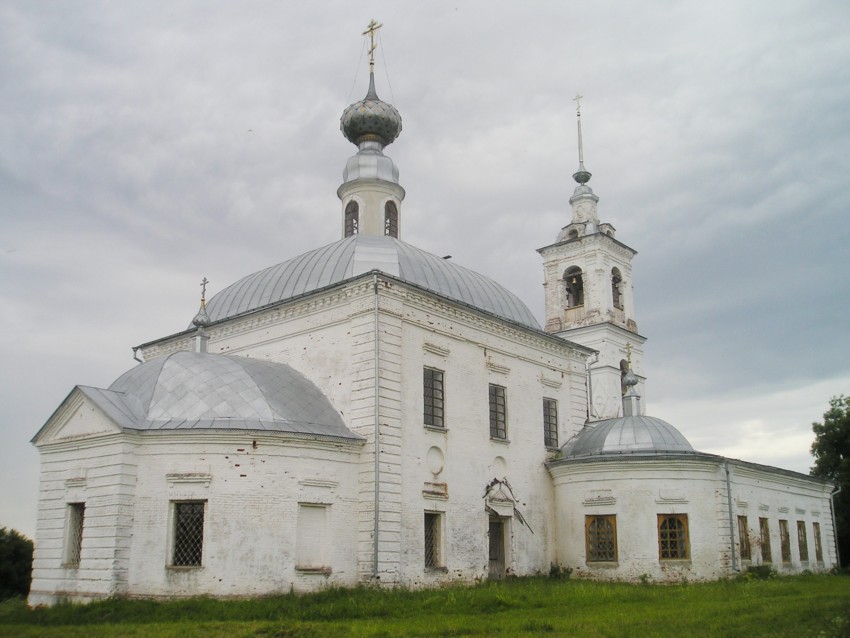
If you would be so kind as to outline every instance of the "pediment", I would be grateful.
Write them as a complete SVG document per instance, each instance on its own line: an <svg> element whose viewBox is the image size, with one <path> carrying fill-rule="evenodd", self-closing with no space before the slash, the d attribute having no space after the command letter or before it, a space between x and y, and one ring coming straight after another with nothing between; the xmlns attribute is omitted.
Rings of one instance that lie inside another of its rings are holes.
<svg viewBox="0 0 850 638"><path fill-rule="evenodd" d="M37 446L49 443L76 440L108 434L120 433L122 429L120 425L103 410L81 387L77 385L31 441Z"/></svg>

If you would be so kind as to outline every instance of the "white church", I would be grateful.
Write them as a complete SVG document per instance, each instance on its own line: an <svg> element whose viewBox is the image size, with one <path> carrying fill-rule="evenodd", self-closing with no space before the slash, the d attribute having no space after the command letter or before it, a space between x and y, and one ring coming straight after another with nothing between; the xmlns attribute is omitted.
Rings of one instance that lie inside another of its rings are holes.
<svg viewBox="0 0 850 638"><path fill-rule="evenodd" d="M616 238L613 225L602 222L580 153L570 220L543 249L545 325L512 293L485 276L402 241L404 192L395 163L383 152L402 132L399 111L377 97L372 54L368 94L341 115L341 132L358 148L343 171L339 240L249 275L203 301L189 328L135 348L138 364L105 389L77 385L32 439L40 454L40 484L31 605L108 597L249 596L362 584L419 587L548 573L552 564L592 579L678 581L722 578L764 564L782 573L829 570L836 562L830 483L807 475L696 451L674 426L645 414L642 403L644 338L637 332L632 281L633 249Z"/></svg>

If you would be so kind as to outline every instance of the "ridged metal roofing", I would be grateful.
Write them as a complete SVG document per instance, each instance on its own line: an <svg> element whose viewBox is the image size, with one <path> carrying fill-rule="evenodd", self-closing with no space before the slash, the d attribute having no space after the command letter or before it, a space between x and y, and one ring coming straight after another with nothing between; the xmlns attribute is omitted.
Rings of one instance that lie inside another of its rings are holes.
<svg viewBox="0 0 850 638"><path fill-rule="evenodd" d="M562 449L563 458L626 454L649 454L694 453L693 449L687 440L674 426L658 418L640 415L609 419L587 427L564 445Z"/></svg>
<svg viewBox="0 0 850 638"><path fill-rule="evenodd" d="M378 270L447 298L464 303L525 326L540 329L538 322L525 304L515 295L491 279L394 238L359 235L354 235L247 276L224 289L209 300L206 307L208 315L213 322L238 315L332 285L374 270Z"/></svg>
<svg viewBox="0 0 850 638"><path fill-rule="evenodd" d="M182 351L148 361L130 370L115 381L108 390L80 386L80 391L93 401L121 428L134 430L258 430L347 439L361 439L346 427L338 413L317 386L286 364L258 360L237 356Z"/></svg>

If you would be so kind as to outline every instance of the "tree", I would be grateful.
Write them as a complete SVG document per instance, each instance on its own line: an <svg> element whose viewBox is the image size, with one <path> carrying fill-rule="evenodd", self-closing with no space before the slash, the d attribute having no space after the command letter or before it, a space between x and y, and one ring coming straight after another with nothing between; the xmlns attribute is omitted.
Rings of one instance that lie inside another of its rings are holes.
<svg viewBox="0 0 850 638"><path fill-rule="evenodd" d="M15 530L2 527L0 531L0 601L19 596L24 597L30 592L33 552L33 542Z"/></svg>
<svg viewBox="0 0 850 638"><path fill-rule="evenodd" d="M850 564L850 397L841 396L830 399L830 408L823 414L823 423L816 422L812 424L815 435L815 440L811 447L811 452L815 458L815 463L811 471L812 475L834 481L841 491L834 497L835 515L837 530L837 538L840 557L844 566Z"/></svg>

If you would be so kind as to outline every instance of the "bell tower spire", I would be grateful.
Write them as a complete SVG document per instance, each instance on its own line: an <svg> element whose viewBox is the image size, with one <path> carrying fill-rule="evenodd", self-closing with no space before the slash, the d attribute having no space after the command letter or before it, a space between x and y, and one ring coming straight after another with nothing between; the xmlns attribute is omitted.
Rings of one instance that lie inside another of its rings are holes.
<svg viewBox="0 0 850 638"><path fill-rule="evenodd" d="M601 223L598 214L598 197L588 184L592 175L585 167L584 160L581 108L582 95L575 96L579 168L572 176L577 184L569 201L572 210L571 221L558 232L555 243L538 250L544 261L544 282L546 309L546 331L599 351L599 361L592 366L590 420L619 417L624 404L622 398L627 388L624 382L627 370L631 375L629 388L642 383L641 368L643 337L637 333L632 286L632 259L637 252L615 238L615 229L610 223Z"/></svg>
<svg viewBox="0 0 850 638"><path fill-rule="evenodd" d="M375 39L376 33L383 25L372 19L362 35L369 37L369 86L365 97L347 107L341 116L341 131L346 138L358 147L357 153L348 160L343 175L343 183L337 191L342 203L343 221L342 226L343 238L358 234L399 237L401 221L401 203L405 196L405 190L398 184L399 171L391 159L383 153L384 148L393 142L401 132L402 124L401 116L395 107L379 98L376 91L374 73L376 44Z"/></svg>

